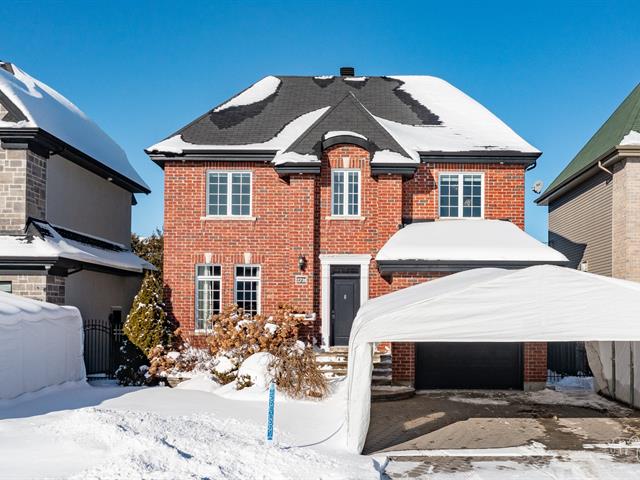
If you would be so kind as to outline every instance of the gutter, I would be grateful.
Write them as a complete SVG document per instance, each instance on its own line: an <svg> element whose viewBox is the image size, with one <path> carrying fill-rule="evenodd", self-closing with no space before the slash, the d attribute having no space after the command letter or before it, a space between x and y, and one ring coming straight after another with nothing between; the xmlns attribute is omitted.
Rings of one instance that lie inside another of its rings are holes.
<svg viewBox="0 0 640 480"><path fill-rule="evenodd" d="M522 261L478 260L382 260L377 260L378 270L382 275L396 273L429 272L456 272L478 268L490 268L519 269L542 264L564 266L568 264L569 260L547 261L536 261L526 260Z"/></svg>
<svg viewBox="0 0 640 480"><path fill-rule="evenodd" d="M545 206L558 197L595 175L599 170L603 170L611 175L614 175L608 168L624 158L633 157L640 157L640 146L623 146L619 145L613 147L587 165L553 189L545 192L535 201L536 204Z"/></svg>

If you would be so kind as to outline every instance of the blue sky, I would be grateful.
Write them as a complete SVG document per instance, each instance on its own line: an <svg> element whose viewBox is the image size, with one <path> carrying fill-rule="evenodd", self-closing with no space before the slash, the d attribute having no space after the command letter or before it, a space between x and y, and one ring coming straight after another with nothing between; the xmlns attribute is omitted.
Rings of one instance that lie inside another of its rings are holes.
<svg viewBox="0 0 640 480"><path fill-rule="evenodd" d="M334 75L341 65L354 66L361 75L426 74L442 77L484 104L531 143L544 152L536 169L527 174L526 229L540 240L546 240L546 208L534 206L530 185L539 178L547 185L640 80L640 26L640 2L468 2L303 2L166 2L158 1L60 2L3 0L0 4L0 59L15 63L70 98L126 149L132 163L153 189L151 196L141 196L133 214L133 230L144 235L162 225L162 171L145 156L143 148L162 139L205 111L267 74Z"/></svg>

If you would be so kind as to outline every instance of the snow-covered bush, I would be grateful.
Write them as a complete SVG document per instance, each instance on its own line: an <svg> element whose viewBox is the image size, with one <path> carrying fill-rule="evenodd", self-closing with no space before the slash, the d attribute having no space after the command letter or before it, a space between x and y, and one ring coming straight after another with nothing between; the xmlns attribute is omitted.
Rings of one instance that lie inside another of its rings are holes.
<svg viewBox="0 0 640 480"><path fill-rule="evenodd" d="M133 343L125 339L120 349L121 364L117 368L115 372L115 376L119 384L127 386L132 385L139 386L148 383L148 377L147 372L149 367L147 356Z"/></svg>
<svg viewBox="0 0 640 480"><path fill-rule="evenodd" d="M268 368L269 373L272 377L278 389L293 398L324 398L328 393L328 387L326 379L316 360L315 353L312 346L299 341L290 339L281 343L270 357Z"/></svg>

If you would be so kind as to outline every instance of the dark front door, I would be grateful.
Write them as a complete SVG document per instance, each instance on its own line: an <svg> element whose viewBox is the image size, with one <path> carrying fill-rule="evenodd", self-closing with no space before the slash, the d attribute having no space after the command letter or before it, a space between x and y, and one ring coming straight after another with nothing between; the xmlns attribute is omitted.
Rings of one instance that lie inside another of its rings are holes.
<svg viewBox="0 0 640 480"><path fill-rule="evenodd" d="M360 306L360 275L359 266L333 266L331 269L331 345L341 346L348 345L351 328L353 321Z"/></svg>
<svg viewBox="0 0 640 480"><path fill-rule="evenodd" d="M433 342L416 344L416 389L521 389L523 385L522 368L522 343L504 343L500 342L490 343L460 343L448 342L442 343Z"/></svg>

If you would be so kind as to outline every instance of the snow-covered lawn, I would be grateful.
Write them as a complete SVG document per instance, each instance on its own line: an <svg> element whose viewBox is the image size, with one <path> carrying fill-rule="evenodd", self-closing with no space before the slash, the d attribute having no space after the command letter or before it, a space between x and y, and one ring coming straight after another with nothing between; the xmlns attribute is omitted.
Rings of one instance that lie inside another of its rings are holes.
<svg viewBox="0 0 640 480"><path fill-rule="evenodd" d="M280 398L276 405L276 446L264 446L267 395L249 391L233 391L223 386L219 394L187 389L191 387L206 389L214 386L205 381L193 380L183 388L125 388L112 385L96 387L81 383L57 387L46 393L0 406L0 478L159 479L209 478L216 479L380 479L372 458L344 453L342 446L343 388L325 402L287 401Z"/></svg>

